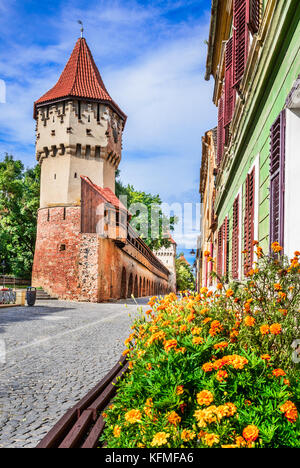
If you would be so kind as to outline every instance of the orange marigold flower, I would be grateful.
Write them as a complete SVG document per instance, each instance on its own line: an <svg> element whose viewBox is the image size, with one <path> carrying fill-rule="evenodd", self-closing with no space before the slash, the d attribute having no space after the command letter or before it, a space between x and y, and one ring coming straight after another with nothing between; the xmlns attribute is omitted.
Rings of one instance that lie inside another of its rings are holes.
<svg viewBox="0 0 300 468"><path fill-rule="evenodd" d="M223 370L219 370L216 375L216 379L220 382L222 382L228 378L228 374L227 371Z"/></svg>
<svg viewBox="0 0 300 468"><path fill-rule="evenodd" d="M192 341L193 344L196 345L203 344L204 340L202 337L194 337Z"/></svg>
<svg viewBox="0 0 300 468"><path fill-rule="evenodd" d="M237 446L240 447L245 447L247 445L245 439L243 437L239 436L237 436L235 441Z"/></svg>
<svg viewBox="0 0 300 468"><path fill-rule="evenodd" d="M187 329L187 325L183 324L185 325L181 325L180 328L180 333L185 332Z"/></svg>
<svg viewBox="0 0 300 468"><path fill-rule="evenodd" d="M279 407L280 411L285 414L285 415L289 421L290 422L295 423L298 417L298 414L297 409L293 402L292 402L288 400L284 404Z"/></svg>
<svg viewBox="0 0 300 468"><path fill-rule="evenodd" d="M151 443L151 446L154 447L159 447L167 444L168 440L168 439L170 436L171 435L165 432L158 432L154 437Z"/></svg>
<svg viewBox="0 0 300 468"><path fill-rule="evenodd" d="M194 439L196 437L196 433L190 430L188 430L184 429L181 433L181 439L185 442L187 442Z"/></svg>
<svg viewBox="0 0 300 468"><path fill-rule="evenodd" d="M224 341L222 342L221 342L217 344L214 345L214 349L224 349L228 347L228 343Z"/></svg>
<svg viewBox="0 0 300 468"><path fill-rule="evenodd" d="M203 324L209 323L212 319L209 317L208 317L203 320Z"/></svg>
<svg viewBox="0 0 300 468"><path fill-rule="evenodd" d="M288 312L288 310L286 309L279 309L278 311L284 316L286 316Z"/></svg>
<svg viewBox="0 0 300 468"><path fill-rule="evenodd" d="M278 369L274 369L272 373L275 377L281 377L286 375L286 372L279 368Z"/></svg>
<svg viewBox="0 0 300 468"><path fill-rule="evenodd" d="M115 438L119 438L121 434L121 427L117 425L114 427L113 434Z"/></svg>
<svg viewBox="0 0 300 468"><path fill-rule="evenodd" d="M300 252L299 251L295 251L294 255L296 256L300 256Z"/></svg>
<svg viewBox="0 0 300 468"><path fill-rule="evenodd" d="M125 349L127 350L123 351L122 355L125 356L130 352L130 349Z"/></svg>
<svg viewBox="0 0 300 468"><path fill-rule="evenodd" d="M177 386L176 391L176 395L180 395L184 393L184 389L183 385L179 385L181 386Z"/></svg>
<svg viewBox="0 0 300 468"><path fill-rule="evenodd" d="M223 285L224 284L221 283L217 284L217 288L218 290L222 290L223 289Z"/></svg>
<svg viewBox="0 0 300 468"><path fill-rule="evenodd" d="M140 411L138 410L132 409L134 410L131 410L125 414L125 420L131 424L139 423L141 422L141 418L142 416Z"/></svg>
<svg viewBox="0 0 300 468"><path fill-rule="evenodd" d="M282 328L280 324L276 323L270 326L270 330L271 334L275 335L279 335L282 331Z"/></svg>
<svg viewBox="0 0 300 468"><path fill-rule="evenodd" d="M280 245L278 242L273 242L271 246L272 250L276 253L277 253L283 250L283 247L281 246Z"/></svg>
<svg viewBox="0 0 300 468"><path fill-rule="evenodd" d="M265 354L261 355L261 357L262 360L270 361L271 360L271 356L268 354Z"/></svg>
<svg viewBox="0 0 300 468"><path fill-rule="evenodd" d="M181 422L181 417L174 411L172 411L168 416L168 422L173 425L176 426Z"/></svg>
<svg viewBox="0 0 300 468"><path fill-rule="evenodd" d="M260 327L260 331L262 335L266 335L270 333L270 330L269 325L265 324Z"/></svg>
<svg viewBox="0 0 300 468"><path fill-rule="evenodd" d="M208 288L207 287L203 287L200 289L200 293L202 294L206 294L208 292Z"/></svg>
<svg viewBox="0 0 300 468"><path fill-rule="evenodd" d="M201 327L193 327L193 329L191 331L193 335L199 335L201 333L202 329Z"/></svg>
<svg viewBox="0 0 300 468"><path fill-rule="evenodd" d="M248 442L253 442L258 439L259 433L259 429L254 425L248 425L243 431L243 435L244 439Z"/></svg>
<svg viewBox="0 0 300 468"><path fill-rule="evenodd" d="M232 297L230 296L234 295L234 291L232 289L228 289L226 292L226 296L228 297Z"/></svg>
<svg viewBox="0 0 300 468"><path fill-rule="evenodd" d="M204 390L199 393L198 393L196 397L197 399L197 403L201 406L206 405L204 406L209 406L212 402L214 399L214 398L213 394L209 391L208 390Z"/></svg>
<svg viewBox="0 0 300 468"><path fill-rule="evenodd" d="M279 283L275 283L274 285L274 289L277 291L279 291L283 288L282 287Z"/></svg>
<svg viewBox="0 0 300 468"><path fill-rule="evenodd" d="M245 317L244 321L246 326L251 327L253 327L256 321L255 322L255 318L249 315Z"/></svg>
<svg viewBox="0 0 300 468"><path fill-rule="evenodd" d="M177 346L177 340L175 339L170 339L172 340L167 340L164 345L164 348L166 352L168 352L172 349L175 349Z"/></svg>
<svg viewBox="0 0 300 468"><path fill-rule="evenodd" d="M210 256L210 252L208 251L204 251L204 255L203 253L204 257L209 257Z"/></svg>
<svg viewBox="0 0 300 468"><path fill-rule="evenodd" d="M205 372L209 372L213 371L214 368L211 362L207 362L209 363L205 363L202 367L202 368L204 371Z"/></svg>

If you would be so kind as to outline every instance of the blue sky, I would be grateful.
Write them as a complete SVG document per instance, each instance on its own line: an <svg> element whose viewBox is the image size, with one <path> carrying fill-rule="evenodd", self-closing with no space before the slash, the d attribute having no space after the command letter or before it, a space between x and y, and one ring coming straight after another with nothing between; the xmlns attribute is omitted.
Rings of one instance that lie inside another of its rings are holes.
<svg viewBox="0 0 300 468"><path fill-rule="evenodd" d="M138 189L160 194L165 203L199 202L199 174L201 158L201 137L205 131L216 125L216 110L212 103L212 82L204 82L207 47L204 40L208 40L211 0L153 0L143 1L139 0L41 1L0 0L0 79L5 80L7 91L7 103L0 105L0 157L6 152L10 152L30 167L35 163L34 150L35 125L32 115L33 101L37 99L55 84L69 56L80 33L77 20L82 19L85 27L85 36L110 94L129 117L124 133L123 156L120 168L123 182L132 184ZM196 235L191 230L184 236L176 236L180 247L196 246Z"/></svg>

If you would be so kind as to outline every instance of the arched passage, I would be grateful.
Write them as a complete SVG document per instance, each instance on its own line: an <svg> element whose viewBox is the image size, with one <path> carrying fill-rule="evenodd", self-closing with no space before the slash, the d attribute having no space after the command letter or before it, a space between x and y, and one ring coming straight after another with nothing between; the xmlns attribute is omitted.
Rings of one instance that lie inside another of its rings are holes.
<svg viewBox="0 0 300 468"><path fill-rule="evenodd" d="M134 294L135 298L138 298L139 297L138 284L138 278L136 274L135 278L134 287Z"/></svg>
<svg viewBox="0 0 300 468"><path fill-rule="evenodd" d="M125 299L127 297L126 292L127 294L126 288L127 290L127 279L126 270L124 266L122 270L121 287L121 299Z"/></svg>
<svg viewBox="0 0 300 468"><path fill-rule="evenodd" d="M128 287L128 291L127 296L129 299L133 293L133 277L132 272L129 277Z"/></svg>

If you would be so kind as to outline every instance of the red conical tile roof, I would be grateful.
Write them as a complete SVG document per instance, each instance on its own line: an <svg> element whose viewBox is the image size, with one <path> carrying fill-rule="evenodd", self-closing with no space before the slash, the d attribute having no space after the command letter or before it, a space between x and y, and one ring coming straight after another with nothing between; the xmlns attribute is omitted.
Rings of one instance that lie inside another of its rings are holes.
<svg viewBox="0 0 300 468"><path fill-rule="evenodd" d="M79 38L69 60L55 86L35 102L35 115L37 106L59 100L68 97L85 98L89 100L94 100L109 104L125 121L126 116L112 99L105 86L86 41L84 38Z"/></svg>

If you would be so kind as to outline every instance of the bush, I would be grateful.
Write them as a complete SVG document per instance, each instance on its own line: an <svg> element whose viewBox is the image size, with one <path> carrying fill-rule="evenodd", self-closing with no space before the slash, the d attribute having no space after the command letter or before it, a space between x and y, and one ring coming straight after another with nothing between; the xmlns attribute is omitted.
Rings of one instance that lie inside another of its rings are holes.
<svg viewBox="0 0 300 468"><path fill-rule="evenodd" d="M299 271L298 254L289 265L285 259L264 257L258 245L260 259L256 269L250 272L244 284L235 283L226 288L221 282L215 292L202 288L200 294L178 298L173 293L161 299L153 298L149 303L152 308L134 322L132 333L126 342L130 371L118 385L119 389L113 403L106 413L106 428L103 438L110 448L151 447L177 448L182 447L258 447L263 448L300 447L299 437L300 427L297 408L299 404L299 365L293 362L291 344L299 334L298 312L299 304Z"/></svg>

